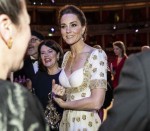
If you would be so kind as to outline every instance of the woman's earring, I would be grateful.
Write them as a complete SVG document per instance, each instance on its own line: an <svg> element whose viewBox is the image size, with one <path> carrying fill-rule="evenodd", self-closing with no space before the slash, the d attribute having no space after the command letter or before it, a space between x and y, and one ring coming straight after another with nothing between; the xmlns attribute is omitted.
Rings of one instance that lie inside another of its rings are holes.
<svg viewBox="0 0 150 131"><path fill-rule="evenodd" d="M59 56L57 56L57 61L59 61Z"/></svg>
<svg viewBox="0 0 150 131"><path fill-rule="evenodd" d="M14 40L10 37L7 43L8 48L11 49L13 41Z"/></svg>

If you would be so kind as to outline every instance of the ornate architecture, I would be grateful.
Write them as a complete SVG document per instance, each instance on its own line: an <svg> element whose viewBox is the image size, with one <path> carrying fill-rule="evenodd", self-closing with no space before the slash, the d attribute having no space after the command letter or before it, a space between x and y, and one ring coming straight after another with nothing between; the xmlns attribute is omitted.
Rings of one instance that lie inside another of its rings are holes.
<svg viewBox="0 0 150 131"><path fill-rule="evenodd" d="M28 10L31 17L31 28L39 31L44 34L47 38L51 37L60 43L61 43L64 49L69 49L62 41L60 35L59 28L57 25L57 13L60 7L67 4L75 4L84 11L88 21L88 30L87 43L91 45L100 44L104 50L108 53L112 54L112 42L118 40L122 40L126 45L128 54L140 51L141 45L150 45L150 2L147 0L28 0Z"/></svg>

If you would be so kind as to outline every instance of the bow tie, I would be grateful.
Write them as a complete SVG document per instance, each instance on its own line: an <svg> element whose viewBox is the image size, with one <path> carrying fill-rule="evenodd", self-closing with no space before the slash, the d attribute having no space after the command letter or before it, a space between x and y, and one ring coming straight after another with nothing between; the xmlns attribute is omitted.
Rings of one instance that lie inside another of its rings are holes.
<svg viewBox="0 0 150 131"><path fill-rule="evenodd" d="M31 62L34 63L38 60L36 59L31 59Z"/></svg>

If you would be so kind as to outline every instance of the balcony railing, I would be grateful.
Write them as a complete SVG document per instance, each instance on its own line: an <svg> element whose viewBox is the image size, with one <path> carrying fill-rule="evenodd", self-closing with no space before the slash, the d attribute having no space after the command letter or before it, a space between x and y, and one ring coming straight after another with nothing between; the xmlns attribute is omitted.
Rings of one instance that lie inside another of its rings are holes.
<svg viewBox="0 0 150 131"><path fill-rule="evenodd" d="M88 34L93 35L98 35L111 34L116 33L114 34L125 33L131 33L138 29L139 32L149 32L150 30L150 22L141 22L139 23L128 23L114 24L116 25L112 24L108 24L94 25L88 25ZM55 29L55 32L52 34L55 36L60 36L60 31L58 26L54 25L31 25L31 27L33 30L37 30L43 33L43 34L48 35L49 32L50 34L50 29L53 28ZM116 27L114 30L114 26L116 26Z"/></svg>
<svg viewBox="0 0 150 131"><path fill-rule="evenodd" d="M35 1L37 5L38 3L40 6L42 2L43 5L51 5L60 6L68 4L72 4L81 6L92 5L96 5L111 4L123 3L138 2L146 2L149 0L29 0L27 1L30 6L30 4L32 5Z"/></svg>

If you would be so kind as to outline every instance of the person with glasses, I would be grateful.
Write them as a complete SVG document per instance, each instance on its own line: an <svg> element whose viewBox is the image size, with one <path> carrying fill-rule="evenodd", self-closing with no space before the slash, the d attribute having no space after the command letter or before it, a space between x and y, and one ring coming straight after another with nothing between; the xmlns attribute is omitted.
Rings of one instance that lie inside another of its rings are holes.
<svg viewBox="0 0 150 131"><path fill-rule="evenodd" d="M38 56L38 47L43 40L44 40L44 36L40 33L36 31L31 31L31 38L29 42L28 49L27 47L27 52L26 52L27 54L24 60L24 67L19 71L14 73L14 81L22 84L26 86L27 82L26 80L30 79L33 82L34 77L38 70L38 60L37 62ZM30 84L29 82L28 84ZM29 85L28 87L30 87Z"/></svg>

